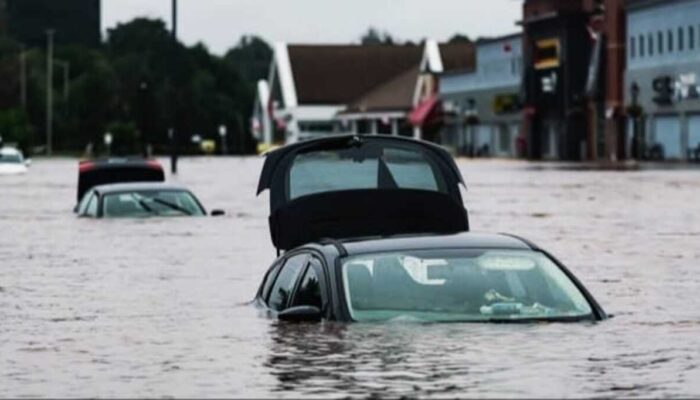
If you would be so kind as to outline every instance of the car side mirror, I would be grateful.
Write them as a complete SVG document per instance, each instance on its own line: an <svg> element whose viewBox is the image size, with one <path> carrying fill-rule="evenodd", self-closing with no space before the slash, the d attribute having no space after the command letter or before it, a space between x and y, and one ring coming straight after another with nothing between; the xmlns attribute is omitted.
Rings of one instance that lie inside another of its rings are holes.
<svg viewBox="0 0 700 400"><path fill-rule="evenodd" d="M225 211L220 209L215 209L210 212L210 216L214 217L219 216L223 216L225 215Z"/></svg>
<svg viewBox="0 0 700 400"><path fill-rule="evenodd" d="M314 306L307 306L299 306L291 307L283 311L278 314L278 319L283 321L292 322L316 322L321 321L322 317L322 312L318 307Z"/></svg>
<svg viewBox="0 0 700 400"><path fill-rule="evenodd" d="M24 163L26 167L30 167L32 165L32 161L31 159L28 159L24 160Z"/></svg>

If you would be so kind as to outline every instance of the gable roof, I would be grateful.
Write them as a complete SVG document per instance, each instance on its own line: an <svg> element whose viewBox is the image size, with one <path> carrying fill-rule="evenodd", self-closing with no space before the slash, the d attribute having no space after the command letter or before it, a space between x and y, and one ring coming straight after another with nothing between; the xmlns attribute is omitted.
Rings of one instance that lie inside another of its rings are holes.
<svg viewBox="0 0 700 400"><path fill-rule="evenodd" d="M406 45L288 45L287 48L297 96L298 104L347 104L367 93L377 86L394 78L420 62L423 50L422 46Z"/></svg>
<svg viewBox="0 0 700 400"><path fill-rule="evenodd" d="M476 57L475 44L470 42L471 43L444 43L438 45L442 59L443 69L441 72L449 72L458 70L467 71L475 69Z"/></svg>
<svg viewBox="0 0 700 400"><path fill-rule="evenodd" d="M407 70L390 80L379 85L351 103L341 114L371 111L409 111L413 106L413 98L419 74L419 64L416 64Z"/></svg>

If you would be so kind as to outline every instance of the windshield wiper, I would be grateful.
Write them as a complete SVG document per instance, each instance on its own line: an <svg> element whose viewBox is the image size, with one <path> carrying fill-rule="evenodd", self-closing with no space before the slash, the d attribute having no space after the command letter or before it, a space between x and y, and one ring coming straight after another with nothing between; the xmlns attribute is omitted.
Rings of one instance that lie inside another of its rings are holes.
<svg viewBox="0 0 700 400"><path fill-rule="evenodd" d="M153 214L158 214L157 212L147 205L146 201L142 199L137 199L137 201L141 206L144 209L148 212L152 213Z"/></svg>
<svg viewBox="0 0 700 400"><path fill-rule="evenodd" d="M192 215L192 213L188 210L178 205L162 199L157 197L152 197L151 199L155 202L166 206L172 209L183 213L187 215Z"/></svg>

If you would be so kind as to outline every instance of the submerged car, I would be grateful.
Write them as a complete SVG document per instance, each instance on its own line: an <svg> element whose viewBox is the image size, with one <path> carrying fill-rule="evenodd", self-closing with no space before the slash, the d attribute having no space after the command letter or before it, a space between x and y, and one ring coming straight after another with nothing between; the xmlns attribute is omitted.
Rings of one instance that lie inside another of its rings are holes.
<svg viewBox="0 0 700 400"><path fill-rule="evenodd" d="M104 159L80 161L78 167L77 204L74 210L77 211L78 205L89 190L95 186L114 183L141 182L161 182L165 181L165 175L161 165L157 160L138 158L106 158Z"/></svg>
<svg viewBox="0 0 700 400"><path fill-rule="evenodd" d="M30 160L25 160L21 152L15 148L9 147L0 147L0 175L6 175L23 174L28 171L28 167L31 163Z"/></svg>
<svg viewBox="0 0 700 400"><path fill-rule="evenodd" d="M77 191L77 203L74 210L80 217L105 218L129 218L183 216L203 216L208 215L201 203L192 192L185 188L164 183L165 175L161 164L154 159L133 158L111 158L79 162L79 171ZM221 210L212 210L211 216L220 216L226 214Z"/></svg>
<svg viewBox="0 0 700 400"><path fill-rule="evenodd" d="M463 205L460 189L463 179L451 156L441 147L422 141L383 135L359 136L345 135L312 140L280 148L267 154L257 191L270 190L270 231L273 244L282 255L269 268L254 300L270 316L289 321L385 321L389 320L471 322L574 321L606 319L606 314L582 284L556 259L528 241L509 235L480 234L469 232L468 214Z"/></svg>
<svg viewBox="0 0 700 400"><path fill-rule="evenodd" d="M77 214L82 217L103 218L131 218L154 217L190 216L203 216L207 215L206 211L195 195L185 188L164 183L151 182L98 185L90 189L83 197L77 208ZM222 215L223 211L215 210L211 215Z"/></svg>

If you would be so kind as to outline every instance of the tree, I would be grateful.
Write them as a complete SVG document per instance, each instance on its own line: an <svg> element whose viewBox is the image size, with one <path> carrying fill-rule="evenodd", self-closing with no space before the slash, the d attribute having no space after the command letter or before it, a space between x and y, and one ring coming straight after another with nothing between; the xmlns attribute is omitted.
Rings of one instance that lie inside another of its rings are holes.
<svg viewBox="0 0 700 400"><path fill-rule="evenodd" d="M386 31L382 32L373 27L369 27L367 31L361 36L360 41L362 45L390 45L394 44L394 40L390 34Z"/></svg>
<svg viewBox="0 0 700 400"><path fill-rule="evenodd" d="M453 35L448 41L448 43L472 43L472 40L467 36L466 35L457 33L458 34Z"/></svg>

